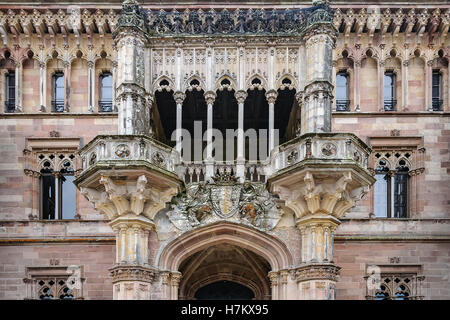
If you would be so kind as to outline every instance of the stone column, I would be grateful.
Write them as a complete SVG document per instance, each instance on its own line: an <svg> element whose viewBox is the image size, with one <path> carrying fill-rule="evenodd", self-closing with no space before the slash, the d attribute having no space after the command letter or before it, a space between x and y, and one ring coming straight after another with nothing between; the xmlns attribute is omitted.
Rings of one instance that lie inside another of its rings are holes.
<svg viewBox="0 0 450 320"><path fill-rule="evenodd" d="M403 111L407 111L408 107L408 70L409 62L410 61L407 60L403 61L402 76L402 99L403 105L402 107Z"/></svg>
<svg viewBox="0 0 450 320"><path fill-rule="evenodd" d="M278 272L271 271L268 275L270 281L272 294L272 300L279 300L279 276Z"/></svg>
<svg viewBox="0 0 450 320"><path fill-rule="evenodd" d="M176 149L180 154L181 156L182 146L182 105L184 100L186 96L185 93L181 92L182 91L178 91L174 93L174 99L176 103Z"/></svg>
<svg viewBox="0 0 450 320"><path fill-rule="evenodd" d="M336 96L336 80L337 74L336 72L337 62L338 61L334 60L332 62L332 77L333 93L332 93L335 98ZM336 99L333 99L332 107L332 111L336 111Z"/></svg>
<svg viewBox="0 0 450 320"><path fill-rule="evenodd" d="M333 98L332 71L332 53L337 35L337 31L331 22L331 15L327 9L316 7L307 21L312 21L319 20L307 27L304 33L303 38L305 42L307 66L306 77L306 83L304 93L304 105L302 109L301 116L302 121L301 130L301 134L316 132L331 132L331 110Z"/></svg>
<svg viewBox="0 0 450 320"><path fill-rule="evenodd" d="M268 145L269 155L275 146L275 140L274 119L274 105L278 94L276 90L272 89L273 90L269 90L266 94L266 97L268 101L269 105L269 128L268 133L269 141Z"/></svg>
<svg viewBox="0 0 450 320"><path fill-rule="evenodd" d="M22 84L23 66L21 61L15 63L15 112L22 112Z"/></svg>
<svg viewBox="0 0 450 320"><path fill-rule="evenodd" d="M147 35L148 31L145 21L145 14L139 7L136 1L127 1L123 3L122 14L119 19L118 26L113 34L114 44L117 49L117 83L116 101L118 108L118 134L140 134L151 135L150 115L151 102L148 98L148 94L145 88L145 75L146 73L144 60L145 52L148 42Z"/></svg>
<svg viewBox="0 0 450 320"><path fill-rule="evenodd" d="M112 110L115 112L117 112L116 97L116 87L117 71L116 71L118 63L115 59L112 64L112 105L113 103Z"/></svg>
<svg viewBox="0 0 450 320"><path fill-rule="evenodd" d="M238 103L238 124L237 147L237 151L236 172L236 176L241 180L239 181L244 182L245 178L245 151L244 128L244 103L247 96L247 92L243 90L238 90L235 94L236 99Z"/></svg>
<svg viewBox="0 0 450 320"><path fill-rule="evenodd" d="M182 276L183 275L179 272L172 272L171 275L171 300L178 300L179 283L180 283Z"/></svg>
<svg viewBox="0 0 450 320"><path fill-rule="evenodd" d="M385 62L386 61L382 60L378 62L378 106L379 104L378 110L380 111L384 111L384 80L385 66ZM396 97L391 97L394 98Z"/></svg>
<svg viewBox="0 0 450 320"><path fill-rule="evenodd" d="M71 67L71 63L68 61L64 61L64 90L65 94L64 101L64 112L69 112L70 110L70 106L69 102L70 96L70 79Z"/></svg>
<svg viewBox="0 0 450 320"><path fill-rule="evenodd" d="M40 69L40 86L39 84L40 92L40 111L45 113L46 109L46 102L47 104L46 97L46 90L47 92L46 83L46 78L47 74L46 69L46 62L42 61L39 63Z"/></svg>
<svg viewBox="0 0 450 320"><path fill-rule="evenodd" d="M425 68L426 68L425 73L425 110L430 111L432 111L432 69L433 61L431 60L427 62Z"/></svg>
<svg viewBox="0 0 450 320"><path fill-rule="evenodd" d="M360 111L360 77L361 61L355 61L354 64L354 70L355 74L354 79L355 77L354 88L354 98L355 102L354 105L355 111Z"/></svg>
<svg viewBox="0 0 450 320"><path fill-rule="evenodd" d="M448 93L447 98L448 96L447 110L444 109L444 105L442 109L444 112L444 110L446 111L450 110L450 68L448 68L447 71L448 80L447 85L447 89Z"/></svg>
<svg viewBox="0 0 450 320"><path fill-rule="evenodd" d="M216 93L212 91L208 91L204 93L207 106L207 133L206 131L207 137L206 158L205 162L206 166L205 180L209 180L214 174L214 162L212 154L213 152L213 144L212 146L213 134L212 130L213 128L213 105L216 97Z"/></svg>
<svg viewBox="0 0 450 320"><path fill-rule="evenodd" d="M95 102L94 103L95 91L95 87L94 68L94 62L92 61L88 61L87 66L88 64L88 110L91 114L94 112L94 108Z"/></svg>

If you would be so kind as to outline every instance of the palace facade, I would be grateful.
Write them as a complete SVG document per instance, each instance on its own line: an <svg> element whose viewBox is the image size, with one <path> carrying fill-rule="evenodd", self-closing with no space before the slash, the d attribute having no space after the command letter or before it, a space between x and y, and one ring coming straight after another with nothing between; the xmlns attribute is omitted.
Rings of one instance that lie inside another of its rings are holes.
<svg viewBox="0 0 450 320"><path fill-rule="evenodd" d="M378 299L450 299L450 120L450 6L447 1L302 1L264 1L260 3L231 1L126 1L50 1L41 5L23 1L0 2L0 299Z"/></svg>

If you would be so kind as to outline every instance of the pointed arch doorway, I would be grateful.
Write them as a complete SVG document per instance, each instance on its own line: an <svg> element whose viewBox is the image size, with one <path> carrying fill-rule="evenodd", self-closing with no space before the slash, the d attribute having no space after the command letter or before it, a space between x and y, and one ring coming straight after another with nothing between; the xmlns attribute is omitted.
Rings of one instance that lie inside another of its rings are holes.
<svg viewBox="0 0 450 320"><path fill-rule="evenodd" d="M173 281L164 281L163 296L167 299L204 299L209 287L220 286L214 283L228 281L221 285L223 290L222 298L226 297L228 292L234 287L243 286L252 292L253 296L248 294L249 299L276 299L279 293L273 292L274 288L269 281L269 273L289 268L293 261L292 256L285 244L276 238L253 228L234 223L221 221L216 223L195 229L184 234L170 242L165 246L157 257L159 270L167 270L167 274L172 274ZM234 295L248 293L244 288L240 287Z"/></svg>

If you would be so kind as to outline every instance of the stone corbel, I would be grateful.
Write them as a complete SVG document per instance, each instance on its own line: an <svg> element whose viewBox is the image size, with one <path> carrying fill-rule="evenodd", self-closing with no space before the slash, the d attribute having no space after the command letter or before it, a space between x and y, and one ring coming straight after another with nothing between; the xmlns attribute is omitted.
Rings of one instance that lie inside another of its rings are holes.
<svg viewBox="0 0 450 320"><path fill-rule="evenodd" d="M100 184L104 185L106 193L108 194L109 198L115 206L117 211L116 211L119 216L129 212L130 208L130 202L125 198L127 190L125 186L118 186L108 177L100 177Z"/></svg>
<svg viewBox="0 0 450 320"><path fill-rule="evenodd" d="M169 188L165 190L160 190L154 189L150 191L149 200L147 201L143 210L143 215L152 220L158 212L166 207L166 203L170 201L177 193L177 188Z"/></svg>
<svg viewBox="0 0 450 320"><path fill-rule="evenodd" d="M103 192L100 192L91 188L80 188L81 194L85 196L88 200L90 202L93 204L95 209L99 211L103 214L109 219L113 219L116 215L116 209L114 205L110 202L107 194Z"/></svg>

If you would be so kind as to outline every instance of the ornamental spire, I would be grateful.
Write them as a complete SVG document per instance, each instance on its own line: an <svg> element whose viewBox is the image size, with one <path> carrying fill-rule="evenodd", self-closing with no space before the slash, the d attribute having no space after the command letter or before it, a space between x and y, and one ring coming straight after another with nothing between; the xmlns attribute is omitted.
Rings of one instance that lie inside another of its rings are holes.
<svg viewBox="0 0 450 320"><path fill-rule="evenodd" d="M118 26L113 34L117 34L121 28L135 28L142 32L147 33L148 32L147 21L147 16L145 11L141 9L137 1L135 0L125 0L122 4L122 11L119 17L118 22Z"/></svg>

